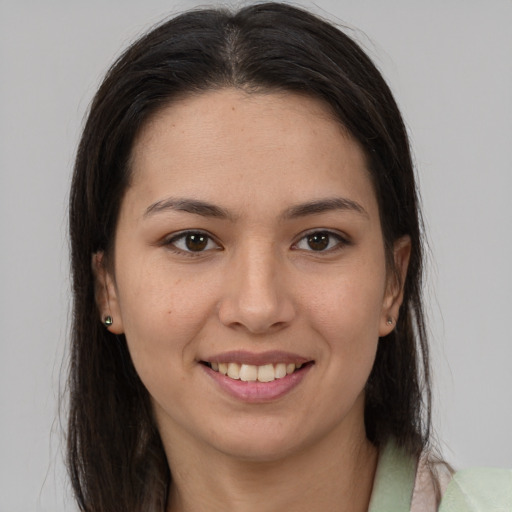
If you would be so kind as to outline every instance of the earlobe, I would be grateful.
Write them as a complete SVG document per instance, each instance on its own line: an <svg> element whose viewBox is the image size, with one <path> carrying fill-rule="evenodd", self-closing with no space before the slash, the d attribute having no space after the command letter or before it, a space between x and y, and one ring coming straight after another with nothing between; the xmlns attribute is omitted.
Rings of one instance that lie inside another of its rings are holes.
<svg viewBox="0 0 512 512"><path fill-rule="evenodd" d="M117 292L114 280L106 265L103 251L92 254L92 268L95 279L95 298L98 309L100 320L109 331L115 334L121 334L124 332L121 314L117 297Z"/></svg>
<svg viewBox="0 0 512 512"><path fill-rule="evenodd" d="M395 327L399 314L400 307L403 301L404 286L407 274L411 251L411 241L409 236L405 236L395 241L393 250L394 264L394 268L389 270L388 281L386 291L383 302L379 332L380 337L388 335Z"/></svg>

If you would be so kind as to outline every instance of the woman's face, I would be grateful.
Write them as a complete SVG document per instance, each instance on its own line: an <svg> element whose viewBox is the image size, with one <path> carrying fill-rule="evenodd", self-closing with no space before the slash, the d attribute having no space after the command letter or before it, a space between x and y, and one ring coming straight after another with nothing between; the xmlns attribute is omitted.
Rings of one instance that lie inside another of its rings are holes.
<svg viewBox="0 0 512 512"><path fill-rule="evenodd" d="M364 434L364 388L373 364L380 337L390 333L389 316L396 318L402 294L387 270L377 202L361 149L331 117L326 107L315 100L289 93L250 94L228 89L190 97L159 112L136 139L132 157L133 180L123 200L115 240L113 274L97 269L104 293L99 303L103 313L113 315L112 332L125 333L135 368L151 396L158 427L167 448L177 443L251 460L270 460L285 456L327 439ZM404 273L407 263L408 243L397 244L394 257Z"/></svg>

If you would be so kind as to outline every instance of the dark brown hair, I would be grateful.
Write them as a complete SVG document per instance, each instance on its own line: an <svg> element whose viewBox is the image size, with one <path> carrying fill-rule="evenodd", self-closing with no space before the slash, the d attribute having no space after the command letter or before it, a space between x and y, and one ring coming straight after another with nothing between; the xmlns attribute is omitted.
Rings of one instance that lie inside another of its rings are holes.
<svg viewBox="0 0 512 512"><path fill-rule="evenodd" d="M134 370L124 336L114 336L102 326L95 300L95 286L91 263L92 254L103 250L107 256L112 249L119 207L130 181L129 157L135 136L155 112L183 96L226 87L240 88L247 92L268 91L298 92L324 101L365 152L379 207L388 260L392 264L392 245L400 236L409 235L413 247L404 289L404 302L395 330L379 343L375 364L366 387L365 424L368 438L377 446L392 438L409 452L417 454L428 440L430 421L430 394L428 354L421 297L422 245L417 194L406 130L392 94L376 67L354 41L332 25L303 10L275 2L246 7L236 12L214 9L190 11L158 26L131 46L109 70L92 103L77 154L70 197L70 228L74 307L70 372L69 376L70 398L68 441L68 466L77 501L82 511L164 511L171 477L159 435L153 420L148 393Z"/></svg>

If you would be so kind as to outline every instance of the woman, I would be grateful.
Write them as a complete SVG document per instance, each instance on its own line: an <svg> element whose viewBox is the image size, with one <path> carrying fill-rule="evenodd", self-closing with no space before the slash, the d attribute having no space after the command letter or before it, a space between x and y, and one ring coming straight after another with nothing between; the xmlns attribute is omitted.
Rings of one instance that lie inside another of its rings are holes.
<svg viewBox="0 0 512 512"><path fill-rule="evenodd" d="M337 29L299 9L272 3L244 8L236 13L206 10L187 13L161 25L133 45L109 71L93 102L77 155L70 205L74 302L73 348L70 374L69 467L77 499L82 510L166 510L351 510L436 510L452 474L429 457L430 397L428 354L421 299L422 243L414 176L405 128L393 97L378 71L355 43Z"/></svg>

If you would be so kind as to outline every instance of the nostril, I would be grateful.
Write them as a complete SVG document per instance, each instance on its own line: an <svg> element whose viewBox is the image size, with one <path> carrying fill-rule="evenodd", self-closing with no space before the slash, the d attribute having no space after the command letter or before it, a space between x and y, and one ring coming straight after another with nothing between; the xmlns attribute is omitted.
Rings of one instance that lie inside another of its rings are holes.
<svg viewBox="0 0 512 512"><path fill-rule="evenodd" d="M272 282L266 283L247 277L229 289L219 302L217 312L219 320L226 326L236 329L242 329L253 334L263 334L279 330L289 325L295 316L295 311L293 300L289 297L285 286L279 286L278 279L264 278Z"/></svg>

